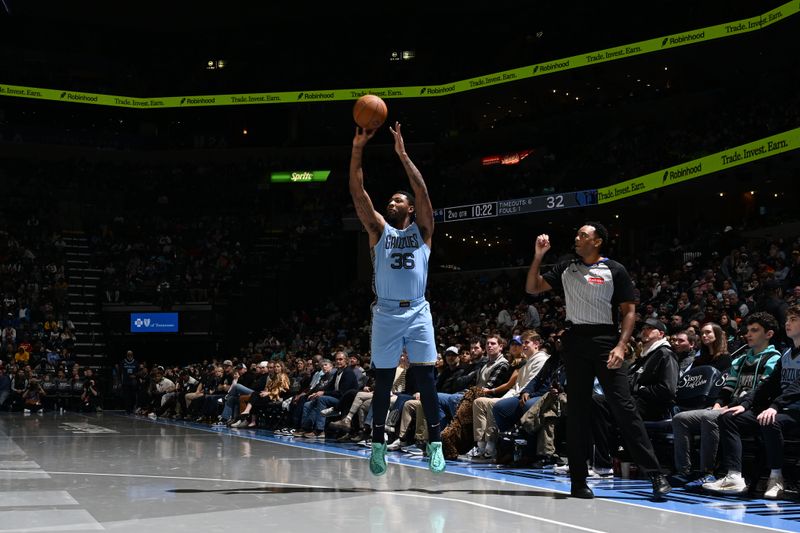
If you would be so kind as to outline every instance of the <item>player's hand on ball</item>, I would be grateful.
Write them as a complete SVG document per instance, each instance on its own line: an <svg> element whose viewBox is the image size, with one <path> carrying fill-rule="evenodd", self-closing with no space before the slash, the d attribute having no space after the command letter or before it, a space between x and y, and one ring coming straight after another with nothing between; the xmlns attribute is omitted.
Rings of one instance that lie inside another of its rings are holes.
<svg viewBox="0 0 800 533"><path fill-rule="evenodd" d="M355 135L353 139L353 147L361 147L365 146L368 141L374 136L378 129L373 129L369 130L358 127L356 127Z"/></svg>
<svg viewBox="0 0 800 533"><path fill-rule="evenodd" d="M544 256L551 247L548 234L542 234L537 237L536 241L535 250L536 255L540 257Z"/></svg>

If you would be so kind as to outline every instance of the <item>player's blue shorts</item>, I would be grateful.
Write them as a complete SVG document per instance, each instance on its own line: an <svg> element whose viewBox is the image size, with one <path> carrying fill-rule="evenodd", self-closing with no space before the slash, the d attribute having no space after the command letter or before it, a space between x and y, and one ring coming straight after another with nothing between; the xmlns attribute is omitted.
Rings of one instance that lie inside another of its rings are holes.
<svg viewBox="0 0 800 533"><path fill-rule="evenodd" d="M378 299L372 306L371 360L375 368L397 368L404 346L411 364L435 364L437 355L432 318L429 304L424 297L415 300L405 301Z"/></svg>

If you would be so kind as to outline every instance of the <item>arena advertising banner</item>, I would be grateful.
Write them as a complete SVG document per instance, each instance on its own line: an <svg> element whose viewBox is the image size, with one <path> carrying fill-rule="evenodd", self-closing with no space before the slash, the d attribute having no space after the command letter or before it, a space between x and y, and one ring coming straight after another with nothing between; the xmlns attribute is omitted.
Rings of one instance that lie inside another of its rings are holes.
<svg viewBox="0 0 800 533"><path fill-rule="evenodd" d="M178 313L173 312L165 313L130 313L130 333L175 333L179 331L179 324Z"/></svg>
<svg viewBox="0 0 800 533"><path fill-rule="evenodd" d="M597 189L597 204L607 203L650 191L744 164L752 162L788 151L800 148L800 127L767 138L755 141L674 166L663 169L623 182Z"/></svg>
<svg viewBox="0 0 800 533"><path fill-rule="evenodd" d="M0 96L7 96L55 101L143 109L291 103L321 102L355 100L366 94L374 94L385 99L435 97L475 90L602 63L738 35L763 29L800 12L800 3L795 0L758 16L637 42L552 60L518 68L444 84L406 87L311 90L300 90L283 92L180 96L143 98L0 84Z"/></svg>
<svg viewBox="0 0 800 533"><path fill-rule="evenodd" d="M295 183L318 182L326 182L330 174L331 170L312 170L310 171L296 171L272 172L270 176L270 182L275 183Z"/></svg>

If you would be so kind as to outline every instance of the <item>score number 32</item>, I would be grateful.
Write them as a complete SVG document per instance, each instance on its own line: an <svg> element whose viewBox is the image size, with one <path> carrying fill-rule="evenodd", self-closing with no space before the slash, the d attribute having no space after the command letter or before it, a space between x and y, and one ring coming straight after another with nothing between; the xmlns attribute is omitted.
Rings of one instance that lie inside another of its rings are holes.
<svg viewBox="0 0 800 533"><path fill-rule="evenodd" d="M564 208L564 199L563 195L556 195L554 196L548 196L546 199L546 207L549 209L560 208Z"/></svg>

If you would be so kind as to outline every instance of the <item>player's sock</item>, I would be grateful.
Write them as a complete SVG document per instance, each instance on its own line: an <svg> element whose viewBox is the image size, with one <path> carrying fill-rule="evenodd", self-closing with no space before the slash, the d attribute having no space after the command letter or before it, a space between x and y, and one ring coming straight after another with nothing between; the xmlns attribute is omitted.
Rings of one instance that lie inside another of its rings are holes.
<svg viewBox="0 0 800 533"><path fill-rule="evenodd" d="M426 418L428 429L428 442L437 442L441 441L440 430L440 418L438 400L434 376L434 369L433 365L413 365L410 370L414 373L414 377L418 386L423 409Z"/></svg>
<svg viewBox="0 0 800 533"><path fill-rule="evenodd" d="M373 443L385 443L385 421L388 413L390 401L390 392L395 376L395 368L375 369L375 386L372 403L374 425L372 429Z"/></svg>

